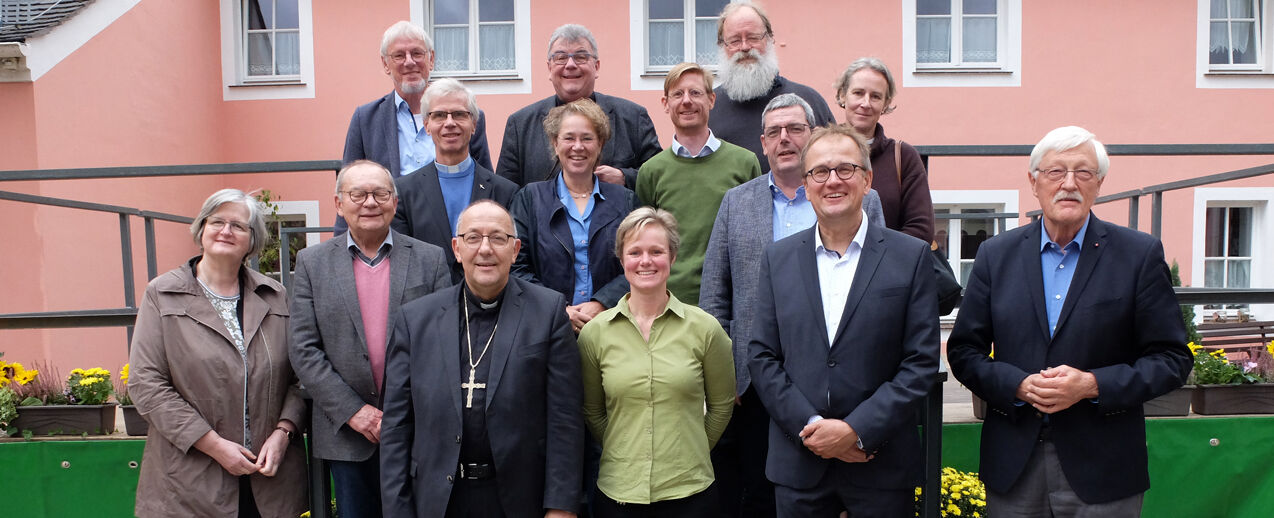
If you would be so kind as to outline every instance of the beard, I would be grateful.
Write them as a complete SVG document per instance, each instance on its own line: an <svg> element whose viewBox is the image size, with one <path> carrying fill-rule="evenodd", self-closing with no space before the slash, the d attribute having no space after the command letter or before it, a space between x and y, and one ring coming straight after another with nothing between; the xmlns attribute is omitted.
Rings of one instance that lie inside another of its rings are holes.
<svg viewBox="0 0 1274 518"><path fill-rule="evenodd" d="M425 78L420 80L412 82L413 81L404 81L399 84L399 89L404 93L411 95L418 95L424 92L428 86L428 82Z"/></svg>
<svg viewBox="0 0 1274 518"><path fill-rule="evenodd" d="M727 96L733 101L742 102L761 97L770 91L779 72L778 62L772 41L768 41L764 53L754 49L737 52L728 58L723 47L718 47L718 61L721 65L718 71L719 81ZM739 63L745 56L756 59L751 63Z"/></svg>

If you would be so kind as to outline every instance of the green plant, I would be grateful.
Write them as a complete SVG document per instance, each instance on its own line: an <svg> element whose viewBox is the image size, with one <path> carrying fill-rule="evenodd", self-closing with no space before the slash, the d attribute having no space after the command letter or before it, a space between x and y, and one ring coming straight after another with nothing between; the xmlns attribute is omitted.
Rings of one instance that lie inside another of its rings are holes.
<svg viewBox="0 0 1274 518"><path fill-rule="evenodd" d="M942 471L941 491L939 507L939 515L943 517L950 517L955 516L979 518L986 515L986 505L985 488L977 473L971 472L963 472L951 467L944 467ZM922 516L922 491L921 487L915 487L915 506L916 516Z"/></svg>
<svg viewBox="0 0 1274 518"><path fill-rule="evenodd" d="M1187 342L1198 343L1202 341L1194 322L1195 316L1194 305L1181 305L1182 318L1187 332ZM1182 285L1179 273L1179 267L1177 262L1174 258L1170 269L1172 286L1179 287Z"/></svg>
<svg viewBox="0 0 1274 518"><path fill-rule="evenodd" d="M1263 377L1255 372L1249 372L1229 360L1223 350L1215 350L1207 351L1202 347L1192 342L1187 345L1192 350L1194 367L1191 375L1192 383L1210 385L1214 384L1225 385L1231 385L1257 383L1263 381Z"/></svg>
<svg viewBox="0 0 1274 518"><path fill-rule="evenodd" d="M17 384L11 386L17 394L19 401L18 406L55 405L69 403L69 393L66 389L59 371L45 362L40 362L35 369L24 369L26 383ZM14 369L15 373L13 379L17 379L16 370L21 369L21 365L15 362L8 364L8 369Z"/></svg>
<svg viewBox="0 0 1274 518"><path fill-rule="evenodd" d="M100 405L106 403L113 391L110 372L99 367L95 367L86 370L82 369L73 369L67 381L70 402L74 404L87 405Z"/></svg>
<svg viewBox="0 0 1274 518"><path fill-rule="evenodd" d="M267 189L263 189L254 195L260 203L264 205L268 211L266 215L267 226L268 230L265 245L257 260L258 271L265 272L276 272L280 270L281 265L282 243L279 231L283 219L278 214L279 205L275 202L283 198ZM302 239L295 235L288 239L288 247L289 258L293 258L300 249L304 248Z"/></svg>

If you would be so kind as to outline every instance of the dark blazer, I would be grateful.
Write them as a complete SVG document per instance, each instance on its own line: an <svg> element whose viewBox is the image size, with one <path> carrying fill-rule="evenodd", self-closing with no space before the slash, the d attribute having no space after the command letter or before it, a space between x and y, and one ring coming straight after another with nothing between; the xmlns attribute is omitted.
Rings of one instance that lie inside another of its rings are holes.
<svg viewBox="0 0 1274 518"><path fill-rule="evenodd" d="M1029 405L1015 405L1017 389L1028 374L1063 364L1094 373L1100 390L1097 401L1082 401L1049 417L1050 432L1064 473L1078 496L1087 503L1102 503L1127 497L1149 489L1145 430L1142 403L1182 385L1192 366L1191 354L1185 345L1185 330L1160 242L1147 234L1101 221L1091 214L1081 253L1052 339L1048 334L1040 256L1041 223L1034 223L1000 234L980 247L948 346L948 360L954 377L989 404L981 438L981 476L989 489L1006 493L1019 476L1035 446L1043 416ZM995 358L988 358L994 345Z"/></svg>
<svg viewBox="0 0 1274 518"><path fill-rule="evenodd" d="M406 173L401 170L397 132L398 128L394 100L394 92L392 91L383 97L358 107L352 115L346 138L342 162L348 163L361 159L370 159L388 168L395 178ZM481 167L491 169L491 160L487 142L485 118L483 111L479 110L475 120L475 130L469 144L470 155Z"/></svg>
<svg viewBox="0 0 1274 518"><path fill-rule="evenodd" d="M529 184L515 195L511 208L522 245L512 269L514 275L525 280L548 287L564 295L569 305L575 287L574 248L566 210L557 196L556 175L553 179ZM601 197L595 198L588 231L589 239L588 247L589 269L592 279L593 298L609 309L630 290L620 261L615 252L616 229L625 216L640 205L633 191L618 185L599 182Z"/></svg>
<svg viewBox="0 0 1274 518"><path fill-rule="evenodd" d="M490 357L490 377L487 381L486 421L498 480L499 499L505 514L511 518L544 516L545 509L577 510L581 495L584 437L579 353L561 294L511 277L505 289ZM405 304L396 325L388 356L381 444L381 487L384 516L443 517L452 491L460 454L462 427L462 408L460 360L460 284Z"/></svg>
<svg viewBox="0 0 1274 518"><path fill-rule="evenodd" d="M876 456L870 462L842 464L853 485L869 488L911 489L921 480L922 454L916 409L929 390L938 369L940 342L934 275L928 245L910 236L870 224L839 328L829 348L816 262L813 227L767 246L762 263L753 336L749 346L752 385L771 417L766 475L772 482L801 490L815 487L836 460L821 459L806 448L797 435L813 415L845 420L859 435L864 450Z"/></svg>
<svg viewBox="0 0 1274 518"><path fill-rule="evenodd" d="M290 290L291 334L289 353L294 370L315 403L310 434L315 454L324 460L361 461L368 459L376 450L376 445L345 424L365 404L381 407L381 395L375 384L370 366L364 328L352 264L353 258L347 247L347 236L343 234L299 252ZM389 257L390 273L389 316L386 337L392 330L400 305L450 285L450 273L443 251L437 247L395 232Z"/></svg>
<svg viewBox="0 0 1274 518"><path fill-rule="evenodd" d="M514 112L508 117L496 172L520 186L550 178L556 172L555 157L542 124L550 110L559 104L557 96L550 96ZM628 100L595 92L592 98L606 113L610 123L611 135L602 150L601 163L623 170L626 185L630 190L634 187L638 167L662 150L652 122L645 108Z"/></svg>
<svg viewBox="0 0 1274 518"><path fill-rule="evenodd" d="M463 275L463 269L454 256L451 245L452 233L440 184L438 178L436 163L432 163L406 176L395 178L399 199L397 211L391 225L394 230L442 248L451 272L452 283L458 283ZM475 165L474 178L470 202L482 199L492 199L502 206L508 207L518 187L479 165Z"/></svg>

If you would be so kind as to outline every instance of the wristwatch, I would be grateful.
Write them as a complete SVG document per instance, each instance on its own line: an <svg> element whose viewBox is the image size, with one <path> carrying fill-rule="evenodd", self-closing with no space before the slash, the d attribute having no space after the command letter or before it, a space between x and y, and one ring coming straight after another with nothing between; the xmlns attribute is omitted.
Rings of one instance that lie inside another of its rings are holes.
<svg viewBox="0 0 1274 518"><path fill-rule="evenodd" d="M280 430L284 431L290 441L295 438L295 432L287 427L281 426L276 426L275 430Z"/></svg>

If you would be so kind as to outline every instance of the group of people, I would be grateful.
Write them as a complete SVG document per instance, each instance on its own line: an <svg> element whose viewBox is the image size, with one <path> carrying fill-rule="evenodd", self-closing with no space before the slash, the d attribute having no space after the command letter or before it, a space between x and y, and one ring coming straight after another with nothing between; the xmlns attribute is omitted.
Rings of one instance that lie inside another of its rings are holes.
<svg viewBox="0 0 1274 518"><path fill-rule="evenodd" d="M211 195L190 227L201 254L151 282L140 308L131 353L130 395L150 424L136 502L137 516L296 516L306 509L303 429L316 456L327 460L341 517L701 516L910 517L923 464L916 410L939 370L940 336L932 249L934 218L925 168L914 148L886 136L878 118L892 110L896 86L887 66L874 57L853 61L834 86L844 125L814 90L779 75L772 26L760 6L729 3L718 18L719 71L684 62L668 71L661 104L675 131L663 149L645 107L592 89L601 63L596 40L582 25L563 25L549 37L547 65L556 93L510 115L494 172L476 96L455 79L429 80L434 54L429 35L408 21L392 25L382 38L381 59L395 91L354 111L334 192L338 235L299 253L290 291L244 264L266 241L265 213L254 197L230 188ZM1137 516L1148 481L1141 403L1183 383L1190 359L1159 241L1100 220L1090 210L1109 166L1104 147L1085 129L1064 126L1044 136L1031 155L1028 178L1044 217L982 245L947 348L954 376L989 403L980 459L991 516ZM313 414L306 417L301 388L313 399Z"/></svg>

